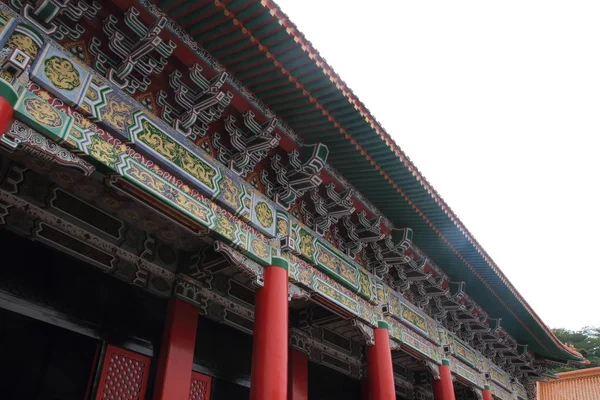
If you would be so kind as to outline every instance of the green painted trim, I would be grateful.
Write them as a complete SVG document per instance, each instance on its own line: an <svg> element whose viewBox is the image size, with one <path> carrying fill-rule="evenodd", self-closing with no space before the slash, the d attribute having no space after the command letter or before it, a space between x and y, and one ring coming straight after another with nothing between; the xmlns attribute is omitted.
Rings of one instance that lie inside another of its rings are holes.
<svg viewBox="0 0 600 400"><path fill-rule="evenodd" d="M285 259L281 257L275 256L273 257L272 258L271 265L273 266L280 267L286 270L287 272L289 269L289 262Z"/></svg>
<svg viewBox="0 0 600 400"><path fill-rule="evenodd" d="M14 107L17 101L18 97L18 95L12 85L3 79L0 79L0 95L4 98Z"/></svg>
<svg viewBox="0 0 600 400"><path fill-rule="evenodd" d="M446 359L442 359L442 365L450 366L450 361Z"/></svg>
<svg viewBox="0 0 600 400"><path fill-rule="evenodd" d="M389 324L385 321L380 320L378 321L377 322L377 327L379 328L383 328L387 330L389 330Z"/></svg>
<svg viewBox="0 0 600 400"><path fill-rule="evenodd" d="M19 32L20 33L28 33L34 36L32 39L37 39L37 40L36 44L41 48L44 44L44 37L38 32L36 27L32 25L24 23L20 23L16 28L15 31Z"/></svg>
<svg viewBox="0 0 600 400"><path fill-rule="evenodd" d="M490 386L488 385L484 385L484 390L488 390L489 391L490 390Z"/></svg>

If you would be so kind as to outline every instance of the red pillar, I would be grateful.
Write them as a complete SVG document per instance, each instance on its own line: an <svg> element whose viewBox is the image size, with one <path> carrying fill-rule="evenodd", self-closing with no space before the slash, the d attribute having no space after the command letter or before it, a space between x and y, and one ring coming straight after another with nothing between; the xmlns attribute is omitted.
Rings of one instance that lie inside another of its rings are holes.
<svg viewBox="0 0 600 400"><path fill-rule="evenodd" d="M288 385L287 381L288 355L288 264L286 260L278 257L273 257L273 265L264 268L264 286L256 291L254 331L250 396L250 400L286 400Z"/></svg>
<svg viewBox="0 0 600 400"><path fill-rule="evenodd" d="M491 393L490 388L488 385L484 385L484 389L482 392L483 396L483 400L493 400L492 394Z"/></svg>
<svg viewBox="0 0 600 400"><path fill-rule="evenodd" d="M1 138L5 132L9 129L12 123L13 117L13 107L7 99L0 94L0 136Z"/></svg>
<svg viewBox="0 0 600 400"><path fill-rule="evenodd" d="M378 328L374 328L374 345L367 348L367 356L369 380L370 392L371 400L396 400L394 379L389 335L388 330L388 324L383 321L378 321Z"/></svg>
<svg viewBox="0 0 600 400"><path fill-rule="evenodd" d="M199 312L195 306L177 299L171 299L169 303L161 348L154 395L154 400L188 400L190 388L194 351Z"/></svg>
<svg viewBox="0 0 600 400"><path fill-rule="evenodd" d="M455 400L455 395L454 391L452 378L449 361L447 360L442 360L442 364L439 368L440 376L440 380L434 380L434 384L435 400Z"/></svg>
<svg viewBox="0 0 600 400"><path fill-rule="evenodd" d="M295 349L290 349L289 358L289 387L288 400L308 400L308 355Z"/></svg>

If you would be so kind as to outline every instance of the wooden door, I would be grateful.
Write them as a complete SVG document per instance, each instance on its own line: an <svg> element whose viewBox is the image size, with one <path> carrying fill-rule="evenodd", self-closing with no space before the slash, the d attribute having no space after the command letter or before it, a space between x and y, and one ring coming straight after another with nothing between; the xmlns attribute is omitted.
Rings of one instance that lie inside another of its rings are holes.
<svg viewBox="0 0 600 400"><path fill-rule="evenodd" d="M137 353L114 346L110 345L107 346L95 400L145 400L145 397L150 370L151 358Z"/></svg>
<svg viewBox="0 0 600 400"><path fill-rule="evenodd" d="M198 373L193 371L192 374L190 390L190 400L210 400L211 392L212 377Z"/></svg>

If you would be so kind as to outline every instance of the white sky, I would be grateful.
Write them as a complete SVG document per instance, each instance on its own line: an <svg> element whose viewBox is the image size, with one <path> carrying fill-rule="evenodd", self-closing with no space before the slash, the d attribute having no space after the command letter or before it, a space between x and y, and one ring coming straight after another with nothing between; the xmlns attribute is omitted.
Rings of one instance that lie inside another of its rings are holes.
<svg viewBox="0 0 600 400"><path fill-rule="evenodd" d="M578 329L587 325L600 325L600 263L596 254L600 233L600 213L599 208L600 180L598 163L600 122L600 1L437 1L275 0L363 102L448 203L542 319L551 327Z"/></svg>

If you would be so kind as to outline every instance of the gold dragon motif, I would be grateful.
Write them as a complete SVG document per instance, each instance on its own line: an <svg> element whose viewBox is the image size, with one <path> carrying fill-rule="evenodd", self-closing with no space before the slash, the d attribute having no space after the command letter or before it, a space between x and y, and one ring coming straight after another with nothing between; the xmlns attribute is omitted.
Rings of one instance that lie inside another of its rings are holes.
<svg viewBox="0 0 600 400"><path fill-rule="evenodd" d="M71 61L65 58L57 56L52 56L44 61L44 72L52 84L59 89L67 91L73 91L81 85L80 74Z"/></svg>
<svg viewBox="0 0 600 400"><path fill-rule="evenodd" d="M213 190L216 188L213 179L217 173L216 169L212 167L188 150L182 145L178 143L163 132L149 121L145 119L142 123L142 132L138 134L138 139L152 148L160 154L184 170L197 179L206 186Z"/></svg>
<svg viewBox="0 0 600 400"><path fill-rule="evenodd" d="M25 99L23 103L24 107L33 119L42 124L49 127L54 128L60 127L62 124L62 119L58 112L49 104L38 98L33 97Z"/></svg>
<svg viewBox="0 0 600 400"><path fill-rule="evenodd" d="M271 227L274 221L273 213L269 207L265 202L258 202L255 207L256 216L260 224L265 228Z"/></svg>
<svg viewBox="0 0 600 400"><path fill-rule="evenodd" d="M39 50L39 46L34 42L32 38L28 36L21 33L14 33L7 42L7 46L14 48L18 48L22 51L29 55L32 59L35 58Z"/></svg>

